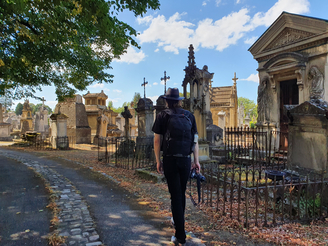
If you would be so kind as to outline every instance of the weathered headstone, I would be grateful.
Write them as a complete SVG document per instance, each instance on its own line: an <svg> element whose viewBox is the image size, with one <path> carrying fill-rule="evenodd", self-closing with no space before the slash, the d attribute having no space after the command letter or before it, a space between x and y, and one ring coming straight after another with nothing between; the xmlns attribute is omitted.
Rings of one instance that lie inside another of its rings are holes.
<svg viewBox="0 0 328 246"><path fill-rule="evenodd" d="M3 122L3 117L2 104L0 104L0 141L12 141L12 139L10 135L10 124L8 123Z"/></svg>
<svg viewBox="0 0 328 246"><path fill-rule="evenodd" d="M23 107L21 119L21 134L25 134L28 130L29 131L33 130L33 124L32 111L29 105L29 100L26 100L23 105Z"/></svg>
<svg viewBox="0 0 328 246"><path fill-rule="evenodd" d="M107 137L107 128L109 121L108 117L103 114L101 114L97 119L97 129L96 136L94 138L93 143L97 145L99 144L102 145L103 143L103 141L99 142L99 139L103 139Z"/></svg>
<svg viewBox="0 0 328 246"><path fill-rule="evenodd" d="M49 127L48 124L48 112L46 108L44 106L44 98L41 100L43 101L43 105L40 107L38 112L36 112L35 119L34 131L35 131L42 134L40 135L46 135L46 133Z"/></svg>
<svg viewBox="0 0 328 246"><path fill-rule="evenodd" d="M141 98L138 102L136 110L138 114L138 129L137 146L140 145L152 145L153 141L153 137L154 135L152 131L153 121L154 123L154 119L153 110L154 112L153 102L148 98Z"/></svg>
<svg viewBox="0 0 328 246"><path fill-rule="evenodd" d="M125 120L124 130L124 134L127 140L130 136L130 128L129 119L133 118L133 117L130 112L128 108L128 106L124 106L124 110L121 114Z"/></svg>
<svg viewBox="0 0 328 246"><path fill-rule="evenodd" d="M67 121L68 117L64 114L62 114L59 110L59 113L53 114L50 117L51 121L52 119L51 126L51 135L50 140L53 148L56 149L66 149L69 147L69 143L67 135Z"/></svg>
<svg viewBox="0 0 328 246"><path fill-rule="evenodd" d="M289 124L288 141L288 157L287 164L288 168L296 171L302 174L308 174L312 172L319 173L325 173L326 177L328 176L328 155L327 151L328 141L328 104L326 101L318 100L311 100L296 106L285 106L285 112L289 118L290 122Z"/></svg>

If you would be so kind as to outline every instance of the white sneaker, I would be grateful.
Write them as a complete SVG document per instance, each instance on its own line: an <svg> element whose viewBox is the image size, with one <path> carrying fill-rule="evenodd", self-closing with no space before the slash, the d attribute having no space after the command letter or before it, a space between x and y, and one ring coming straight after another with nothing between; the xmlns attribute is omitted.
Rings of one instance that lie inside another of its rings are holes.
<svg viewBox="0 0 328 246"><path fill-rule="evenodd" d="M171 237L171 242L176 246L182 245L180 246L185 246L185 243L182 244L178 242L178 239L174 236Z"/></svg>

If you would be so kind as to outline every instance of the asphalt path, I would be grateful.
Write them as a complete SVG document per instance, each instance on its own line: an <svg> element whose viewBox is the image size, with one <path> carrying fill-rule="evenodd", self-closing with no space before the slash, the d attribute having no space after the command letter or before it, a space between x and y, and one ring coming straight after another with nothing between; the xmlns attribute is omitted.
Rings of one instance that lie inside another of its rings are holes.
<svg viewBox="0 0 328 246"><path fill-rule="evenodd" d="M106 245L168 245L172 235L168 232L170 230L161 218L157 217L145 206L138 204L137 197L127 192L114 182L88 169L69 161L54 159L53 160L36 156L23 152L13 152L23 157L38 162L51 168L70 180L75 187L79 190L89 206L90 212L97 225L96 228L102 242Z"/></svg>
<svg viewBox="0 0 328 246"><path fill-rule="evenodd" d="M20 245L35 246L48 245L47 241L45 237L49 232L51 213L46 207L48 203L47 194L45 190L44 184L40 177L36 176L35 173L23 164L7 158L0 156L0 246L15 246Z"/></svg>

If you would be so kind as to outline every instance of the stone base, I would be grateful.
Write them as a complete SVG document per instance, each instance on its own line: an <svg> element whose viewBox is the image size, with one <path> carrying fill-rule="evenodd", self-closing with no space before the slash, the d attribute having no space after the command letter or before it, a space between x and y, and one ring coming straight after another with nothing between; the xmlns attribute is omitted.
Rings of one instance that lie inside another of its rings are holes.
<svg viewBox="0 0 328 246"><path fill-rule="evenodd" d="M79 128L71 128L67 129L67 135L69 138L73 138L70 141L76 144L91 144L91 128L89 127L81 127Z"/></svg>
<svg viewBox="0 0 328 246"><path fill-rule="evenodd" d="M10 124L8 123L0 123L0 141L12 141L12 137L10 135Z"/></svg>
<svg viewBox="0 0 328 246"><path fill-rule="evenodd" d="M199 161L202 162L210 160L209 153L209 144L199 144Z"/></svg>
<svg viewBox="0 0 328 246"><path fill-rule="evenodd" d="M93 145L99 146L103 147L106 146L106 142L107 140L105 137L101 137L95 136L93 140Z"/></svg>
<svg viewBox="0 0 328 246"><path fill-rule="evenodd" d="M13 141L13 139L10 135L9 137L0 137L0 141Z"/></svg>

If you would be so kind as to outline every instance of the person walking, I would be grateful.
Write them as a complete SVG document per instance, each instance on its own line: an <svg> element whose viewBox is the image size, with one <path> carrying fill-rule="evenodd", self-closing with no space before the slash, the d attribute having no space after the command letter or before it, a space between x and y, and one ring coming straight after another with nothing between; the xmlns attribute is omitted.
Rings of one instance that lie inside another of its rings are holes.
<svg viewBox="0 0 328 246"><path fill-rule="evenodd" d="M188 179L190 175L191 167L191 152L194 156L193 169L194 167L198 173L200 171L200 167L198 155L199 150L198 145L198 137L197 128L194 115L188 111L181 108L181 101L184 97L180 97L178 88L169 88L164 96L168 108L158 114L154 123L152 130L154 133L154 148L158 172L164 175L167 181L168 189L171 196L171 206L173 218L173 223L175 227L175 234L171 240L176 245L185 245L186 240L185 225L185 221L184 217L186 200L185 193ZM161 160L160 151L163 150L163 161ZM161 136L164 138L161 144Z"/></svg>

